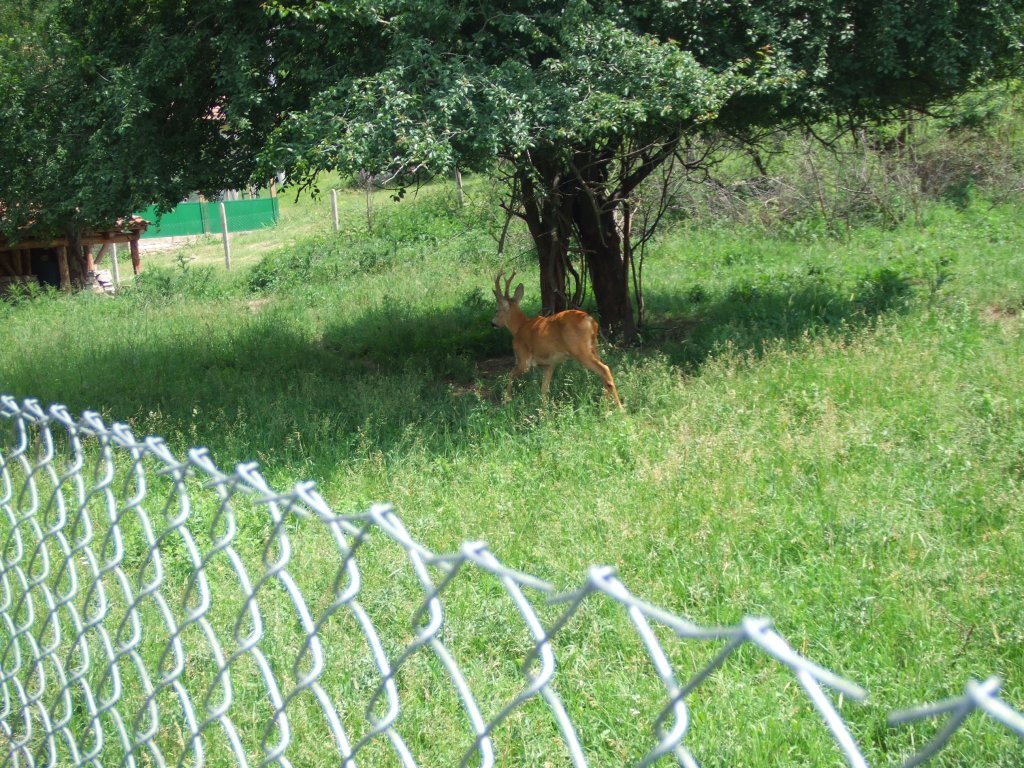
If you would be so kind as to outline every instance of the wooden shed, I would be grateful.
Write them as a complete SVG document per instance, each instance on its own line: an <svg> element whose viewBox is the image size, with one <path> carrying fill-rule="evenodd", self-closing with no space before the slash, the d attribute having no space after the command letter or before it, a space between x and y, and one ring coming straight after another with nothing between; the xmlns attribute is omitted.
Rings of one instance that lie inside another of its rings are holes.
<svg viewBox="0 0 1024 768"><path fill-rule="evenodd" d="M85 286L96 270L96 263L115 244L129 244L134 274L141 272L139 240L150 224L141 217L134 216L118 222L109 229L83 231L80 237L78 247L80 251L76 253L66 237L40 238L29 235L14 242L0 235L0 293L13 283L35 283L57 287L64 290Z"/></svg>

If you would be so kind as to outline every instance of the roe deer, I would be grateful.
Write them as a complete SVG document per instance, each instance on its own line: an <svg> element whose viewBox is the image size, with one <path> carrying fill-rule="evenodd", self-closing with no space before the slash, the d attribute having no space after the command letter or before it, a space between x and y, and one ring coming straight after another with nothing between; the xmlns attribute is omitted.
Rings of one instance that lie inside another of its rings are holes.
<svg viewBox="0 0 1024 768"><path fill-rule="evenodd" d="M546 399L555 365L571 357L601 378L605 389L621 410L622 406L611 372L599 357L597 349L598 323L582 310L566 310L547 317L540 316L528 318L519 307L524 291L524 284L519 284L513 297L509 295L509 287L515 275L514 270L505 282L504 291L499 283L505 272L500 271L495 280L494 294L497 300L497 311L492 321L494 328L507 327L512 334L516 365L510 375L506 391L506 399L510 397L513 380L529 370L535 364L545 371L540 394Z"/></svg>

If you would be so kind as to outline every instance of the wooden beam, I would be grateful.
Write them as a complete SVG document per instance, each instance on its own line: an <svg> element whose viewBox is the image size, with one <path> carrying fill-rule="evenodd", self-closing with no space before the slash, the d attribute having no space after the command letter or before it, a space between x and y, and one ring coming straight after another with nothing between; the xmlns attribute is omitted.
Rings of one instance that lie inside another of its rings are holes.
<svg viewBox="0 0 1024 768"><path fill-rule="evenodd" d="M68 248L64 246L58 249L58 261L60 273L60 288L64 291L71 291L71 280L68 259Z"/></svg>
<svg viewBox="0 0 1024 768"><path fill-rule="evenodd" d="M86 235L81 238L82 244L101 244L109 242L114 243L127 243L139 236L134 233L112 233L106 236L92 235Z"/></svg>
<svg viewBox="0 0 1024 768"><path fill-rule="evenodd" d="M0 241L0 252L11 251L18 249L28 249L58 247L67 246L69 241L65 238L56 238L45 240L25 240L12 244ZM116 233L108 236L91 234L80 236L80 243L94 245L107 242L116 243L130 243L133 238L137 239L139 235L135 233Z"/></svg>
<svg viewBox="0 0 1024 768"><path fill-rule="evenodd" d="M117 245L113 244L111 247L111 263L112 275L115 287L120 287L120 278L118 258L118 252Z"/></svg>
<svg viewBox="0 0 1024 768"><path fill-rule="evenodd" d="M137 275L141 272L141 262L139 246L138 242L139 238L137 236L130 240L130 250L133 269L134 274Z"/></svg>

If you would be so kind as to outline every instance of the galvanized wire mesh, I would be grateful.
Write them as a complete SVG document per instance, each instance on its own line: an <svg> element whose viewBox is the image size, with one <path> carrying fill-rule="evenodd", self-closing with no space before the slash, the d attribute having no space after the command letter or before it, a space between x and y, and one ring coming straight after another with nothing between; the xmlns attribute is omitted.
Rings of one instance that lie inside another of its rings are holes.
<svg viewBox="0 0 1024 768"><path fill-rule="evenodd" d="M387 505L358 514L336 514L308 482L281 493L270 487L253 463L222 473L202 448L179 460L160 438L137 439L125 425L108 426L93 412L75 418L64 408L3 397L0 404L0 748L5 765L239 765L571 765L672 763L696 767L690 744L691 703L697 689L743 649L796 682L848 765L868 765L834 698L864 699L866 691L796 652L768 619L748 617L735 626L703 627L635 597L608 567L591 567L579 588L563 594L543 579L506 567L482 542L465 543L455 552L437 555L418 543ZM601 718L602 703L567 706L556 673L560 664L587 665L578 624L606 619L615 613L645 664L637 672L637 718L650 726L623 754L595 749L591 716ZM975 710L1024 737L1024 717L999 698L999 679L968 683L962 696L891 715L893 725L946 716L935 737L904 764L917 765L935 755ZM677 647L688 644L712 647L703 662L681 675Z"/></svg>

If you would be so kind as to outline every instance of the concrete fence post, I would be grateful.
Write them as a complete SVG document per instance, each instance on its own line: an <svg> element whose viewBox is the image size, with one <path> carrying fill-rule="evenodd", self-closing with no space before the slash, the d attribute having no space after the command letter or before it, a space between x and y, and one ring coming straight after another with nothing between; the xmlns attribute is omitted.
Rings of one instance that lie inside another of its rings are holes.
<svg viewBox="0 0 1024 768"><path fill-rule="evenodd" d="M231 258L229 234L227 220L226 211L224 202L221 202L219 206L220 213L223 244L225 257L225 266L228 271L231 267Z"/></svg>

